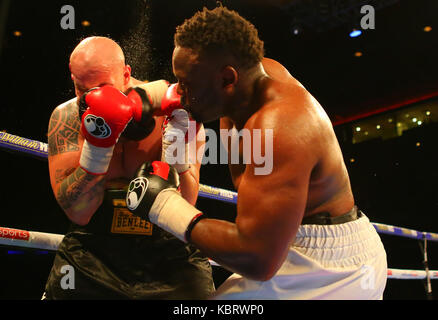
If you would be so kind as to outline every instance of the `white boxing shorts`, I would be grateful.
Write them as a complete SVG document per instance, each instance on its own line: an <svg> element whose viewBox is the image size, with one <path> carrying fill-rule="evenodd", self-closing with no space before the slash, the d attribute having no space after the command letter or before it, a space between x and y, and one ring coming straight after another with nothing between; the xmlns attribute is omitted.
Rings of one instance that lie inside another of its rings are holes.
<svg viewBox="0 0 438 320"><path fill-rule="evenodd" d="M231 275L217 290L212 299L225 300L382 300L387 279L387 263L385 249L377 232L363 212L361 217L356 220L341 224L329 225L316 225L312 224L300 226L295 239L283 264L274 277L267 281L256 281L247 279L237 274Z"/></svg>

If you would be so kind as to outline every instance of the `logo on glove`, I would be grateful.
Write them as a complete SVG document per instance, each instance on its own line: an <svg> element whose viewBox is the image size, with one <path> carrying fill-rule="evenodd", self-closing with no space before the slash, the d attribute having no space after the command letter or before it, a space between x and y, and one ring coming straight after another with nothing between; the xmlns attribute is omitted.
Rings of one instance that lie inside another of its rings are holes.
<svg viewBox="0 0 438 320"><path fill-rule="evenodd" d="M95 115L90 114L85 117L84 122L85 127L88 132L94 137L99 139L103 139L108 138L111 134L111 130L110 128L103 118L95 116Z"/></svg>
<svg viewBox="0 0 438 320"><path fill-rule="evenodd" d="M136 210L139 205L141 202L147 190L149 183L148 179L143 177L138 177L130 183L127 194L126 199L127 208L130 210Z"/></svg>

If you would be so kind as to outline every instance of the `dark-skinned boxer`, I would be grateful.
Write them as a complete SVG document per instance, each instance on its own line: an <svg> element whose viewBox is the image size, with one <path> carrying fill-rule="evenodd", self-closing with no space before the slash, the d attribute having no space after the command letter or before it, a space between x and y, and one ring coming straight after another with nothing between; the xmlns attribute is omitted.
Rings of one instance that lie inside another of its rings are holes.
<svg viewBox="0 0 438 320"><path fill-rule="evenodd" d="M171 183L160 183L161 191L146 189L142 197L138 197L139 191L133 186L128 193L129 207L133 212L172 233L183 242L192 243L204 253L224 267L235 273L218 288L214 298L219 299L382 299L387 277L386 253L379 236L367 217L356 207L342 153L329 118L315 98L278 62L265 58L263 45L254 26L236 13L223 7L197 13L176 29L173 59L173 71L178 80L178 93L182 95L185 107L197 121L208 122L221 118L221 129L254 132L261 129L261 151L268 142L263 133L272 129L273 139L272 170L270 174L257 174L258 165L253 161L248 164L230 164L231 177L238 192L237 215L235 222L206 218L199 210L182 198ZM160 172L167 169L157 170L158 163L152 169L140 171L138 179L165 180ZM252 154L246 154L240 137L240 158L253 159Z"/></svg>
<svg viewBox="0 0 438 320"><path fill-rule="evenodd" d="M144 83L131 78L131 69L125 62L122 50L113 40L102 37L92 37L84 40L74 50L70 59L70 68L76 92L75 98L57 107L51 116L48 135L49 145L49 167L51 184L57 201L72 223L59 248L45 288L45 299L204 299L215 289L208 260L191 245L186 245L164 230L130 214L126 208L125 197L129 182L144 161L162 160L162 146L166 146L163 136L167 129L162 127L165 117L152 117L150 111L152 107L161 108L162 102L171 104L176 101L161 101L169 89L166 81ZM179 169L179 188L186 199L192 203L196 202L199 186L199 164L195 163ZM70 266L75 274L65 272L65 266ZM67 286L63 280L67 278L74 282Z"/></svg>

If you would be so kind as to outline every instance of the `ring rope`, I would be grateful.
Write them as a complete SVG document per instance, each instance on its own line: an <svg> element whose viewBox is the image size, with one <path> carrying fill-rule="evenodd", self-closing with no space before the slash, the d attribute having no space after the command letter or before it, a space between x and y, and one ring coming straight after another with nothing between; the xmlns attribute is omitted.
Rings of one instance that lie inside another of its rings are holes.
<svg viewBox="0 0 438 320"><path fill-rule="evenodd" d="M21 247L44 250L56 251L64 236L59 234L45 233L21 230L9 228L0 227L0 245L6 246ZM389 279L426 279L426 271L417 270L393 269L389 269L387 274ZM430 279L438 279L438 270L429 270ZM219 264L212 260L209 261L212 266L221 267Z"/></svg>
<svg viewBox="0 0 438 320"><path fill-rule="evenodd" d="M45 143L17 136L4 132L0 132L0 148L17 153L33 156L43 160L48 160L48 145ZM404 237L422 240L426 239L430 241L438 241L438 233L422 232L410 229L378 223L372 223L378 233L382 234L386 234ZM237 204L237 192L201 184L199 190L199 197L211 199L233 204Z"/></svg>
<svg viewBox="0 0 438 320"><path fill-rule="evenodd" d="M56 251L64 236L59 234L54 234L29 231L0 227L0 245ZM48 145L45 143L21 137L4 132L0 132L0 148L10 152L28 155L41 160L48 160ZM378 233L425 240L438 241L438 233L422 232L410 229L377 223L372 223ZM222 201L233 204L237 204L237 192L201 184L199 190L199 197ZM438 279L438 270L416 270L394 269L388 269L388 279ZM211 265L216 266L221 266L214 261L210 260Z"/></svg>

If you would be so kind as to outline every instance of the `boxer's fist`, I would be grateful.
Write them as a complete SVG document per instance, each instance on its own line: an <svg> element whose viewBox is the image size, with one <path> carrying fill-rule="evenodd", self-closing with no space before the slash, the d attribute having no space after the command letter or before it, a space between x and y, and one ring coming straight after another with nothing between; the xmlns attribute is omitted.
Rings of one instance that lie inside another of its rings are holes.
<svg viewBox="0 0 438 320"><path fill-rule="evenodd" d="M173 190L177 190L179 186L179 178L178 174L174 168L163 162L156 161L151 163L149 162L143 164L138 170L134 178L130 183L126 197L127 208L135 215L147 220L149 220L149 213L157 197L162 191L171 189Z"/></svg>
<svg viewBox="0 0 438 320"><path fill-rule="evenodd" d="M186 201L177 190L179 183L179 176L174 168L163 162L155 161L156 162L143 164L138 171L135 179L131 181L126 197L127 208L135 215L147 220L158 226L164 230L171 233L182 241L186 242L190 241L190 235L194 225L204 217L202 213Z"/></svg>
<svg viewBox="0 0 438 320"><path fill-rule="evenodd" d="M134 116L134 111L133 102L124 94L112 86L104 86L104 87L92 89L82 96L81 100L82 108L86 110L82 116L81 123L81 132L85 138L91 145L102 148L107 148L115 145L124 129Z"/></svg>
<svg viewBox="0 0 438 320"><path fill-rule="evenodd" d="M188 113L183 107L181 103L181 97L177 92L177 85L173 84L169 88L162 100L161 108L166 117L163 127L162 146L162 160L174 166L180 174L188 171L190 167L189 147L189 143L196 143L196 136L200 128L200 124L194 122L190 117ZM190 129L193 129L192 134L188 134Z"/></svg>
<svg viewBox="0 0 438 320"><path fill-rule="evenodd" d="M124 137L130 140L138 141L142 140L152 133L155 127L155 120L153 116L154 112L152 103L147 93L143 88L139 87L132 87L126 93L128 98L132 101L133 109L133 121L130 122L127 127L123 133L123 137Z"/></svg>
<svg viewBox="0 0 438 320"><path fill-rule="evenodd" d="M163 114L167 116L171 116L174 110L183 108L182 102L181 100L182 96L177 93L177 84L171 84L165 94L162 98L161 103L161 110Z"/></svg>

